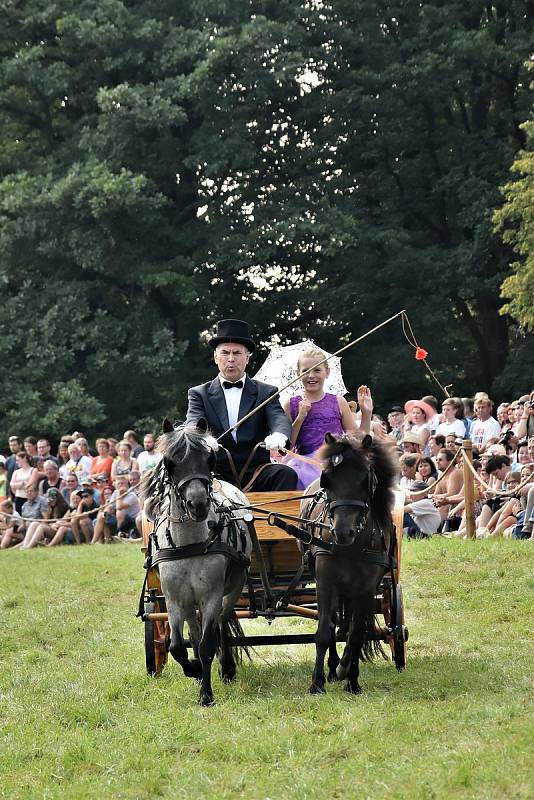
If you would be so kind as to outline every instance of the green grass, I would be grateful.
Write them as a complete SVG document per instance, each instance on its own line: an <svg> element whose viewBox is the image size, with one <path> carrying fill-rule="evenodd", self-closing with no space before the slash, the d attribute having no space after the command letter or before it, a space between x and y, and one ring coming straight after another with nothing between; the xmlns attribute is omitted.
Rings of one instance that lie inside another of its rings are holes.
<svg viewBox="0 0 534 800"><path fill-rule="evenodd" d="M291 646L257 649L252 663L243 665L234 684L226 687L215 676L216 705L206 710L197 706L197 688L171 659L159 680L145 675L142 625L134 616L143 573L141 552L133 546L88 547L1 554L0 751L0 796L11 798L233 798L241 796L264 800L319 798L528 798L534 797L533 742L533 644L534 548L529 542L436 540L406 543L403 556L403 581L409 637L407 671L398 674L392 664L379 661L361 666L362 695L349 697L339 685L329 685L327 696L308 696L314 648ZM275 622L275 630L310 628L306 621ZM248 629L264 632L268 624L255 620Z"/></svg>

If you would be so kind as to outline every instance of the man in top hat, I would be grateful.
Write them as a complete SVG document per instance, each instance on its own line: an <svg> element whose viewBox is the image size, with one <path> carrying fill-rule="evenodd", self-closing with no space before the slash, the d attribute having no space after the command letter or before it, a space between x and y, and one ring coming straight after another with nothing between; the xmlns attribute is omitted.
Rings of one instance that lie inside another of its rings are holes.
<svg viewBox="0 0 534 800"><path fill-rule="evenodd" d="M259 447L252 458L241 481L242 486L246 486L256 473L252 488L256 491L294 490L296 486L297 476L294 470L284 464L271 464L269 450L286 446L291 434L291 423L281 407L278 397L273 398L241 425L227 433L241 419L278 391L276 387L249 378L246 374L246 367L256 346L250 336L248 323L240 320L226 319L218 322L217 333L209 342L214 352L214 360L219 370L217 377L213 380L189 389L186 424L196 424L200 418L205 418L212 434L217 439L222 436L217 454L216 472L222 479L234 484L236 480L224 448L231 454L238 474L244 467L255 446L264 440L266 448Z"/></svg>

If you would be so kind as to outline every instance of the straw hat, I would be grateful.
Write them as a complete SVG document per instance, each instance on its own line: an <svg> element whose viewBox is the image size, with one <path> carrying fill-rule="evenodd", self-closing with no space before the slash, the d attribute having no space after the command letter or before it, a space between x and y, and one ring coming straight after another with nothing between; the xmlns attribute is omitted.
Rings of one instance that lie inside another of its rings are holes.
<svg viewBox="0 0 534 800"><path fill-rule="evenodd" d="M414 432L410 431L405 433L405 434L401 441L403 443L409 443L416 444L422 447L422 441L420 436Z"/></svg>

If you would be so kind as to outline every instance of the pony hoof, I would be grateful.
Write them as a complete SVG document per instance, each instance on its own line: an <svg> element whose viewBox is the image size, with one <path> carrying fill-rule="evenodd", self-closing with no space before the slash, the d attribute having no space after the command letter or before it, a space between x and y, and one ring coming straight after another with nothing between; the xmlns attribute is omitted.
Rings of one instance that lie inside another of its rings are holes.
<svg viewBox="0 0 534 800"><path fill-rule="evenodd" d="M340 679L337 675L337 671L332 671L328 673L327 679L330 683L339 681Z"/></svg>
<svg viewBox="0 0 534 800"><path fill-rule="evenodd" d="M201 692L200 695L199 699L199 703L200 705L205 707L213 705L215 701L213 696L214 695Z"/></svg>
<svg viewBox="0 0 534 800"><path fill-rule="evenodd" d="M228 673L220 675L223 682L223 683L228 684L232 683L235 679L236 677L236 673L235 671Z"/></svg>
<svg viewBox="0 0 534 800"><path fill-rule="evenodd" d="M324 686L322 687L316 684L312 684L309 689L309 693L312 694L326 694L326 690L325 690Z"/></svg>
<svg viewBox="0 0 534 800"><path fill-rule="evenodd" d="M354 687L349 681L344 687L344 691L351 694L357 694L361 693L362 690L360 685L358 684L357 683Z"/></svg>

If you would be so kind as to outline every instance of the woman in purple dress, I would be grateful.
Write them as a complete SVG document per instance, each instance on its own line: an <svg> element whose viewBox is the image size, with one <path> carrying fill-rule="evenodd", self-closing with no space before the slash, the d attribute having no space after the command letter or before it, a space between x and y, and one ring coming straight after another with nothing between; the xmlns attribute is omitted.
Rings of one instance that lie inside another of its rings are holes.
<svg viewBox="0 0 534 800"><path fill-rule="evenodd" d="M324 442L325 433L329 432L333 434L354 433L358 430L356 419L344 397L324 392L324 384L329 374L328 362L318 364L326 355L319 349L309 349L300 355L297 365L298 375L310 370L302 379L304 389L303 396L293 396L282 405L292 422L291 442L294 450L300 455L312 457ZM299 477L296 489L304 489L320 475L320 467L289 456L283 461L296 471ZM358 390L358 400L362 415L360 431L369 434L373 407L370 391L367 387L361 386Z"/></svg>

